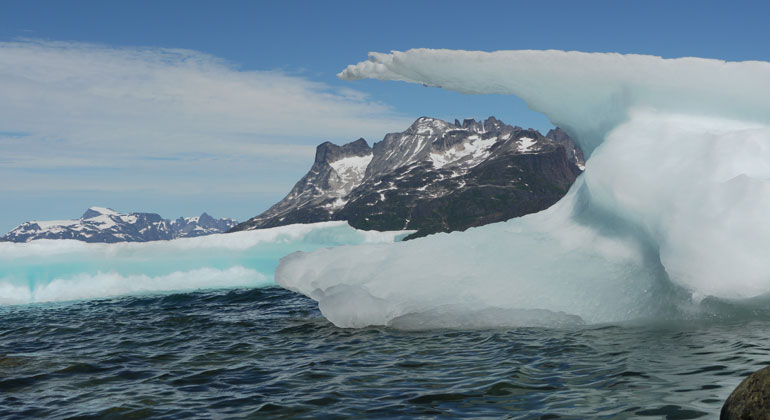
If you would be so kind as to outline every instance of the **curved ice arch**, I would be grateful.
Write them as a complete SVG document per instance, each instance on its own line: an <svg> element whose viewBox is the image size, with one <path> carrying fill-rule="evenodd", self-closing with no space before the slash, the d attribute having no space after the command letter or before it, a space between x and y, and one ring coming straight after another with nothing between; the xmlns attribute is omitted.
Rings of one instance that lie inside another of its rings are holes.
<svg viewBox="0 0 770 420"><path fill-rule="evenodd" d="M767 99L770 63L757 61L733 62L693 57L670 59L647 55L530 50L489 52L422 49L413 49L406 52L395 51L389 54L371 52L368 60L346 68L338 76L346 80L370 78L411 82L472 94L507 94L521 97L531 109L544 113L553 123L569 132L589 155L603 141L608 133L628 118L629 109L649 106L663 113L684 111L698 115L755 121L764 124L770 123L770 103Z"/></svg>
<svg viewBox="0 0 770 420"><path fill-rule="evenodd" d="M612 322L659 316L679 316L705 297L745 299L770 293L770 107L770 62L728 62L697 58L665 59L650 56L549 51L502 51L493 53L421 49L387 54L371 53L370 60L347 68L339 76L345 79L374 78L428 84L467 93L501 93L521 96L532 109L544 112L555 124L565 128L591 155L584 173L561 202L544 212L460 233L438 235L410 242L364 249L350 247L293 255L282 261L275 275L278 284L317 299L323 314L338 326L394 325L408 328L475 325L539 325L530 314L549 313L546 323L557 325L579 316L583 322Z"/></svg>

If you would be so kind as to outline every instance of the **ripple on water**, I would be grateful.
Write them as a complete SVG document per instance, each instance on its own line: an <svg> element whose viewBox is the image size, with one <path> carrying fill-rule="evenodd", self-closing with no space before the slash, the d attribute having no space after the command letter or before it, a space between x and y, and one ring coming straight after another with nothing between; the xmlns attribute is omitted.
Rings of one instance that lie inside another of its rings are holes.
<svg viewBox="0 0 770 420"><path fill-rule="evenodd" d="M426 417L551 419L582 418L659 418L674 419L715 418L724 400L742 378L770 361L770 321L729 321L649 326L604 326L562 330L531 328L461 331L401 331L384 328L349 330L336 328L324 320L311 300L277 288L219 291L0 308L0 418L204 418L219 417L340 418Z"/></svg>

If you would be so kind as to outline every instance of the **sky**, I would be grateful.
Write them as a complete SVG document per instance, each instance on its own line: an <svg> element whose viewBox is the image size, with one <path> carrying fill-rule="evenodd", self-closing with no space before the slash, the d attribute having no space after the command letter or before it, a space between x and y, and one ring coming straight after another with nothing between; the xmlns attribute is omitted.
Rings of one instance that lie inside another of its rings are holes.
<svg viewBox="0 0 770 420"><path fill-rule="evenodd" d="M0 0L0 235L24 221L77 218L90 206L106 206L122 212L156 212L167 218L208 214L246 221L282 198L312 164L315 146L326 140L341 144L363 137L372 144L389 132L402 131L420 115L449 120L495 116L506 123L547 131L552 126L544 116L528 110L520 99L496 95L472 96L404 83L369 80L346 82L335 77L345 66L367 59L367 53L416 48L442 48L490 51L512 49L551 49L648 54L666 57L697 56L735 61L752 60L770 61L770 25L766 25L770 2L650 1L435 1L291 1L259 2L135 1L131 2Z"/></svg>

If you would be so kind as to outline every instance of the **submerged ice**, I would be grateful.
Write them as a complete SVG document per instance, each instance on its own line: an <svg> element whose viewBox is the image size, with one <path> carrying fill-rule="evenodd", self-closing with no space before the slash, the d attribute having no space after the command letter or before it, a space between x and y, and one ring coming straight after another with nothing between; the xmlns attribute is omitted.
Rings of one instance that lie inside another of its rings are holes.
<svg viewBox="0 0 770 420"><path fill-rule="evenodd" d="M0 304L16 304L87 299L126 295L216 288L257 287L273 284L273 272L280 258L296 251L311 251L319 248L353 244L391 242L406 234L401 232L366 232L353 229L344 222L324 222L315 224L291 225L268 229L172 240L137 243L88 243L71 240L39 240L28 243L0 243Z"/></svg>
<svg viewBox="0 0 770 420"><path fill-rule="evenodd" d="M324 315L338 326L388 325L406 328L561 324L615 322L644 318L689 315L700 310L698 303L706 298L738 302L770 294L770 91L770 62L728 62L697 58L665 59L650 56L549 51L503 51L494 53L421 49L387 54L372 53L369 61L350 66L339 75L345 79L374 78L418 83L475 94L510 94L522 97L530 108L545 113L554 124L564 128L590 155L584 173L560 202L544 212L459 233L436 235L409 242L361 248L349 247L292 255L282 260L275 274L278 284L316 299Z"/></svg>

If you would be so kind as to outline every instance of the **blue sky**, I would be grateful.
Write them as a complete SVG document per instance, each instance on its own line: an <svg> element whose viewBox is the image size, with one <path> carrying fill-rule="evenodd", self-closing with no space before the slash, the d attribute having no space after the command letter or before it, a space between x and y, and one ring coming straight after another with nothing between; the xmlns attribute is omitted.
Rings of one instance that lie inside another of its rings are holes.
<svg viewBox="0 0 770 420"><path fill-rule="evenodd" d="M424 114L446 119L495 116L509 123L546 130L551 126L543 116L529 111L517 98L498 96L468 96L420 86L365 80L352 83L338 80L335 75L347 65L366 59L367 52L426 47L493 51L503 49L554 49L770 61L770 30L765 22L770 8L765 2L636 1L382 2L357 1L311 2L198 2L0 1L0 229L1 233L26 220L76 218L90 205L108 206L121 211L152 211L167 217L207 213L246 220L281 198L311 165L314 145L326 140L342 143L363 136L371 143L380 140L386 132L405 129L409 122Z"/></svg>

